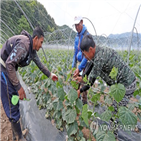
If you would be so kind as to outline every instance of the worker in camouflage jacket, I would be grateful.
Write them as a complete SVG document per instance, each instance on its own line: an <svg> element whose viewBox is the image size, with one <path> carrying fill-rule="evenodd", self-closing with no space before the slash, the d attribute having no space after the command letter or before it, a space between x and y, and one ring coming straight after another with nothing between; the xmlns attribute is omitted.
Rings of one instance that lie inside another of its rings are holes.
<svg viewBox="0 0 141 141"><path fill-rule="evenodd" d="M83 81L82 77L83 78L86 74L86 76L89 76L89 83L85 85L77 91L79 98L81 93L89 89L94 83L97 77L101 77L105 82L106 84L110 86L117 83L123 84L126 90L124 98L118 103L114 100L112 104L112 105L114 108L113 115L115 115L118 111L117 112L119 106L125 106L128 104L129 100L133 95L134 92L136 88L136 78L134 73L130 68L122 59L115 50L111 49L112 48L102 47L96 46L92 36L90 34L83 37L80 47L83 54L88 61L84 72L82 76L81 77L79 76L75 77L75 80L79 81L81 84ZM115 82L115 79L111 78L110 73L113 68L114 67L118 69L117 77ZM118 134L118 129L114 131L115 136L117 139ZM110 122L114 122L112 118L111 118ZM118 118L116 122L117 124L118 122Z"/></svg>

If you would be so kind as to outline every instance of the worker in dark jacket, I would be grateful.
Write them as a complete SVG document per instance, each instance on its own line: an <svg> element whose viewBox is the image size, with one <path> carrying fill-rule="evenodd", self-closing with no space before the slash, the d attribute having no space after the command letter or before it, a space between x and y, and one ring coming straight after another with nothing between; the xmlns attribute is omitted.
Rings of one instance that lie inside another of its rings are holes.
<svg viewBox="0 0 141 141"><path fill-rule="evenodd" d="M12 104L11 101L12 96L15 95L19 96L19 99L22 100L26 98L26 94L17 77L16 72L19 66L20 67L28 66L30 63L32 59L38 67L46 76L51 78L54 81L58 80L58 77L54 74L49 71L40 61L36 52L37 51L42 47L42 44L44 40L44 34L41 28L40 27L36 27L33 31L33 36L31 37L29 33L26 31L22 31L21 35L16 35L8 39L3 46L1 50L0 62L1 68L1 98L2 102L5 112L11 123L13 131L17 134L18 138L19 141L25 141L24 137L23 137L19 120L20 119L19 104L15 105Z"/></svg>

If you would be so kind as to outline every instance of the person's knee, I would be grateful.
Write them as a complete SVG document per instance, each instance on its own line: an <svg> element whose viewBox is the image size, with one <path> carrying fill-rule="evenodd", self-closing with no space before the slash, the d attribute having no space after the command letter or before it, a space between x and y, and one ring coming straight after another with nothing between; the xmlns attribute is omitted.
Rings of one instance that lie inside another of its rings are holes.
<svg viewBox="0 0 141 141"><path fill-rule="evenodd" d="M10 118L9 116L9 121L11 122L15 122L15 123L19 121L20 119L20 113L19 112L14 115L14 114L13 112Z"/></svg>

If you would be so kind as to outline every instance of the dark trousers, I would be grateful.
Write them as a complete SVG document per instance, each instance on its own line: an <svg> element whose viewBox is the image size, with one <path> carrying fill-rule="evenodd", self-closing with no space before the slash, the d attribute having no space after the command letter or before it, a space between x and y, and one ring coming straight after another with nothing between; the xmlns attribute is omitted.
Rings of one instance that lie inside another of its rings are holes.
<svg viewBox="0 0 141 141"><path fill-rule="evenodd" d="M18 95L18 93L12 84L9 79L6 71L1 71L1 98L4 110L6 114L10 121L11 123L11 121L13 122L17 122L19 120L20 116L19 105L19 101L17 105L13 105L11 102L12 95Z"/></svg>

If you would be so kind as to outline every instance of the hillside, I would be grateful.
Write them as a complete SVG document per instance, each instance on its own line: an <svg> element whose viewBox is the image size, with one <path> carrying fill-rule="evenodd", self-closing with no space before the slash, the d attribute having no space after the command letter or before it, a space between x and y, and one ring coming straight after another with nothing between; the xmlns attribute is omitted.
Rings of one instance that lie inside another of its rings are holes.
<svg viewBox="0 0 141 141"><path fill-rule="evenodd" d="M107 46L113 48L118 48L127 49L129 46L131 41L131 47L134 49L138 49L141 45L141 34L133 33L132 39L132 43L131 40L131 32L125 32L127 33L115 34L110 34L110 35L106 37L104 36L99 36L96 38L95 36L93 37L97 39L96 41L98 42L95 42L99 45L102 45Z"/></svg>
<svg viewBox="0 0 141 141"><path fill-rule="evenodd" d="M5 40L13 35L17 34L21 34L20 33L23 29L28 31L31 35L32 33L32 26L34 29L34 27L39 25L40 26L43 28L44 32L52 32L58 29L66 28L70 29L67 31L71 31L71 30L67 25L61 26L61 27L56 24L54 18L50 16L45 8L45 7L36 0L28 1L8 1L2 0L1 3L1 33L2 31L1 41L4 42ZM26 17L27 15L27 19ZM74 33L73 34L74 36Z"/></svg>
<svg viewBox="0 0 141 141"><path fill-rule="evenodd" d="M46 37L50 36L50 33L53 33L50 39L48 40L54 41L63 39L59 42L63 42L65 43L69 38L71 42L73 44L76 33L69 27L67 25L59 26L55 23L55 19L50 15L48 13L44 6L37 1L38 0L26 1L8 1L2 0L1 3L1 43L3 43L10 37L16 34L20 34L20 33L23 29L28 31L31 35L32 33L32 27L34 27L38 25L42 27L47 36ZM103 36L94 36L94 41L95 39L96 44L105 44L106 46L113 47L126 47L129 45L131 36L131 32L126 32L128 33L116 34L111 34L107 37ZM141 34L137 34L135 33L133 34L132 45L136 46L137 47L141 46ZM71 35L71 39L70 39L70 35ZM57 32L53 32L56 31L57 29Z"/></svg>
<svg viewBox="0 0 141 141"><path fill-rule="evenodd" d="M127 33L117 34L111 34L108 36L109 42L109 44L114 45L116 45L120 47L120 46L125 47L129 46L131 39L131 32L125 32ZM132 44L130 44L136 48L140 46L141 46L141 34L139 33L140 34L134 33L132 35Z"/></svg>

